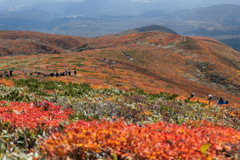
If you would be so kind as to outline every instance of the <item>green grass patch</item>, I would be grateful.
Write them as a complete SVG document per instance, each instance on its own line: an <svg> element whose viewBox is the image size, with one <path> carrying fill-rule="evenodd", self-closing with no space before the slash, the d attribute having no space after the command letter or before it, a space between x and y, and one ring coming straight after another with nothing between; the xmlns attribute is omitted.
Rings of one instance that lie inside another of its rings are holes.
<svg viewBox="0 0 240 160"><path fill-rule="evenodd" d="M69 62L71 63L75 63L79 61L73 61L75 60L71 61Z"/></svg>
<svg viewBox="0 0 240 160"><path fill-rule="evenodd" d="M21 70L16 68L16 67L8 67L4 69L9 70L13 70L11 71Z"/></svg>
<svg viewBox="0 0 240 160"><path fill-rule="evenodd" d="M90 71L80 69L76 69L77 71L84 72L92 73L94 72Z"/></svg>
<svg viewBox="0 0 240 160"><path fill-rule="evenodd" d="M42 68L38 66L36 67L34 68L36 69L40 69Z"/></svg>
<svg viewBox="0 0 240 160"><path fill-rule="evenodd" d="M45 71L57 72L59 71L54 69L53 69L49 69Z"/></svg>
<svg viewBox="0 0 240 160"><path fill-rule="evenodd" d="M26 60L19 62L20 63L28 63L29 61L30 60Z"/></svg>
<svg viewBox="0 0 240 160"><path fill-rule="evenodd" d="M49 59L49 60L60 59L65 57L52 57L50 58Z"/></svg>
<svg viewBox="0 0 240 160"><path fill-rule="evenodd" d="M180 43L180 45L184 48L189 50L200 49L200 47L197 43L196 40L192 39L194 38L186 37L185 41Z"/></svg>
<svg viewBox="0 0 240 160"><path fill-rule="evenodd" d="M121 77L114 75L112 76L111 77L111 78L115 78L122 79Z"/></svg>
<svg viewBox="0 0 240 160"><path fill-rule="evenodd" d="M171 46L175 44L176 43L172 42L167 45L170 46Z"/></svg>
<svg viewBox="0 0 240 160"><path fill-rule="evenodd" d="M125 53L131 56L135 56L138 51L136 50L132 50L130 51L125 51Z"/></svg>
<svg viewBox="0 0 240 160"><path fill-rule="evenodd" d="M78 57L80 58L74 58L78 60L84 61L87 59L83 57Z"/></svg>
<svg viewBox="0 0 240 160"><path fill-rule="evenodd" d="M80 62L76 62L78 63L73 64L79 67L86 66Z"/></svg>
<svg viewBox="0 0 240 160"><path fill-rule="evenodd" d="M170 85L166 85L166 88L174 88Z"/></svg>

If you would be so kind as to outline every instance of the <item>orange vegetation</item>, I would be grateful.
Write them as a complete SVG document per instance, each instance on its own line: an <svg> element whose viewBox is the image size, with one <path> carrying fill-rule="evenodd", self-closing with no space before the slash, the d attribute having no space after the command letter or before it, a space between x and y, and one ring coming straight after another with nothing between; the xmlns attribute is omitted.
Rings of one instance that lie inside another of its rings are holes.
<svg viewBox="0 0 240 160"><path fill-rule="evenodd" d="M12 80L0 79L0 85L8 86L9 87L14 86L14 82L13 84Z"/></svg>
<svg viewBox="0 0 240 160"><path fill-rule="evenodd" d="M82 83L90 83L95 88L99 87L104 88L114 87L127 90L133 88L139 88L151 93L168 92L177 94L186 97L192 92L196 93L197 97L206 98L208 94L217 95L217 98L223 97L229 100L230 104L239 103L240 75L239 69L240 67L240 53L217 41L209 38L193 37L185 37L168 33L154 32L139 33L116 37L107 36L93 39L87 38L64 36L55 35L32 32L0 32L0 41L4 41L5 45L4 55L7 54L7 50L16 55L20 54L41 53L34 55L24 55L13 57L6 56L1 59L0 70L14 69L14 78L29 78L29 76L25 77L23 73L40 72L47 74L51 72L57 72L77 69L78 75L67 76L53 79L67 82ZM61 51L56 54L44 54L41 52L52 53L54 49L48 52L46 48L34 49L33 41L39 44L45 44ZM13 47L16 42L31 50L22 53ZM39 79L44 79L44 77L39 77ZM110 66L113 66L111 70ZM76 51L83 50L79 52Z"/></svg>
<svg viewBox="0 0 240 160"><path fill-rule="evenodd" d="M16 102L9 102L8 105L4 105L7 104L3 101L0 101L0 106L4 106L5 107L0 107L0 116L3 122L10 122L13 126L23 128L28 128L34 130L35 130L39 127L43 127L45 126L50 127L50 126L54 127L54 126L58 127L60 122L65 121L68 119L68 115L73 113L74 112L68 109L63 111L62 111L60 106L55 106L53 103L49 102L24 103Z"/></svg>
<svg viewBox="0 0 240 160"><path fill-rule="evenodd" d="M59 133L55 133L43 142L42 149L45 153L49 153L52 157L56 157L62 159L69 157L76 157L84 159L87 157L87 152L101 153L100 152L115 154L121 159L125 157L136 159L202 159L206 157L200 151L201 146L207 143L211 143L211 146L206 153L206 156L210 159L214 158L227 159L226 154L240 149L239 148L240 138L240 132L230 128L224 128L221 126L215 126L209 124L203 127L199 126L196 126L190 129L188 126L182 125L168 124L163 122L159 122L154 124L147 124L143 126L135 125L131 124L127 125L121 120L114 122L104 120L101 122L95 121L89 122L79 121L76 123L72 124L65 129L63 134Z"/></svg>

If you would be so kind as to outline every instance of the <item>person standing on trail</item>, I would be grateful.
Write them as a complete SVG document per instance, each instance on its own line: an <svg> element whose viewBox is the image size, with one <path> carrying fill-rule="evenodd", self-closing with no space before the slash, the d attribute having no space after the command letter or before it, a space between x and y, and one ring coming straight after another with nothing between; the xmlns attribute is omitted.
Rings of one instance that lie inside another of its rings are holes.
<svg viewBox="0 0 240 160"><path fill-rule="evenodd" d="M65 76L65 72L64 73L63 71L62 76Z"/></svg>
<svg viewBox="0 0 240 160"><path fill-rule="evenodd" d="M57 73L56 71L56 77L60 76L59 75L58 71Z"/></svg>
<svg viewBox="0 0 240 160"><path fill-rule="evenodd" d="M10 76L12 76L12 70L10 70Z"/></svg>
<svg viewBox="0 0 240 160"><path fill-rule="evenodd" d="M69 77L71 75L71 71L68 71Z"/></svg>
<svg viewBox="0 0 240 160"><path fill-rule="evenodd" d="M69 71L65 70L65 74L67 77L68 73L68 72Z"/></svg>
<svg viewBox="0 0 240 160"><path fill-rule="evenodd" d="M74 72L75 76L77 73L77 71L75 69Z"/></svg>
<svg viewBox="0 0 240 160"><path fill-rule="evenodd" d="M192 94L187 98L189 99L193 98L195 94L194 93L190 93Z"/></svg>

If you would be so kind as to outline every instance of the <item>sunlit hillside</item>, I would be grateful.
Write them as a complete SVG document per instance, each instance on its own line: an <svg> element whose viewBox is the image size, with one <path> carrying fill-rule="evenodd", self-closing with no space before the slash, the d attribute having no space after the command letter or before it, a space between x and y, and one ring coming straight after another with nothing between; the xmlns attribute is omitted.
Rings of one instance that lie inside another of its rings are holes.
<svg viewBox="0 0 240 160"><path fill-rule="evenodd" d="M19 32L1 31L0 36L0 127L0 159L63 159L72 160L87 159L91 160L108 159L119 160L144 159L239 159L240 141L240 93L240 53L225 45L213 39L200 37L186 37L175 34L160 32L146 32L117 36L110 35L97 38L92 38L64 36L34 32ZM216 104L220 97L224 98L223 104ZM209 94L217 95L211 99L207 99Z"/></svg>
<svg viewBox="0 0 240 160"><path fill-rule="evenodd" d="M76 69L78 73L76 76L60 77L53 77L55 81L65 80L78 83L84 82L92 84L95 88L102 87L115 87L123 89L139 88L152 93L156 93L164 91L181 95L186 96L193 92L200 97L205 98L209 94L217 95L218 98L225 97L230 103L239 101L240 74L239 70L240 66L240 53L225 45L215 40L209 38L195 37L186 37L167 33L157 32L153 32L137 33L123 36L113 37L102 37L93 39L76 37L53 35L34 32L14 32L4 31L0 33L1 47L1 63L0 67L1 71L13 69L14 73L14 78L27 78L31 72L39 72L47 74ZM27 72L27 77L23 74Z"/></svg>

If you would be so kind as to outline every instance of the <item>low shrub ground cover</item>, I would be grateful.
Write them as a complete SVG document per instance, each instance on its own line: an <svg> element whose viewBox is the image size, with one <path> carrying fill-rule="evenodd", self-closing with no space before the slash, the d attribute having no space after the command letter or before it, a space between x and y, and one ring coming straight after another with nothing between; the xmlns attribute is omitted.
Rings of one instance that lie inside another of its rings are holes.
<svg viewBox="0 0 240 160"><path fill-rule="evenodd" d="M207 158L224 159L239 159L239 131L240 127L239 120L240 109L235 106L218 106L201 99L187 100L183 97L177 98L179 95L166 93L150 94L138 89L132 89L125 91L113 88L111 89L94 89L87 83L79 84L51 81L42 81L34 79L18 80L13 80L11 84L5 79L0 87L0 115L1 119L0 130L1 141L0 142L0 158L6 158L15 159L23 157L28 158L44 158L51 159L54 157L61 159L97 159L101 158L106 159L122 159L126 158L139 159L203 159ZM206 152L200 149L205 143L207 147Z"/></svg>
<svg viewBox="0 0 240 160"><path fill-rule="evenodd" d="M191 129L185 125L179 125L162 122L158 122L153 124L146 124L142 126L130 124L126 125L122 119L114 122L104 120L99 122L97 121L93 121L89 122L79 121L71 125L67 126L63 133L55 133L46 140L44 142L41 146L45 154L62 159L66 159L67 157L75 159L112 158L116 155L117 159L195 159L216 158L227 159L230 153L237 153L240 148L239 144L240 142L240 132L231 128L215 127L208 126L204 127L198 127ZM207 144L208 142L211 146L206 153L203 154L200 149L202 145Z"/></svg>
<svg viewBox="0 0 240 160"><path fill-rule="evenodd" d="M37 128L37 126L42 127L43 124L48 127L51 126L59 126L59 122L67 120L69 115L73 113L73 111L69 109L63 110L60 109L63 108L59 106L55 106L53 103L47 102L26 103L16 102L8 102L10 103L1 102L0 105L0 117L2 118L2 122L9 122L16 128L20 127L21 128L28 129L32 129L30 130Z"/></svg>
<svg viewBox="0 0 240 160"><path fill-rule="evenodd" d="M46 135L50 135L52 131L58 131L61 127L61 123L67 121L69 115L73 113L73 110L67 109L63 111L61 106L57 106L50 102L36 102L32 103L12 102L0 101L0 115L1 119L0 126L0 157L3 159L28 159L28 158L32 159L35 154L32 153L36 148L38 144L38 137L46 137ZM30 152L32 154L26 154Z"/></svg>

